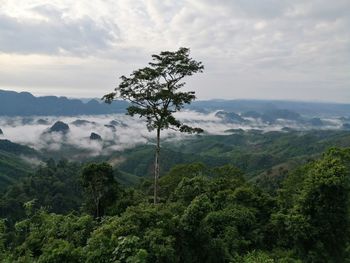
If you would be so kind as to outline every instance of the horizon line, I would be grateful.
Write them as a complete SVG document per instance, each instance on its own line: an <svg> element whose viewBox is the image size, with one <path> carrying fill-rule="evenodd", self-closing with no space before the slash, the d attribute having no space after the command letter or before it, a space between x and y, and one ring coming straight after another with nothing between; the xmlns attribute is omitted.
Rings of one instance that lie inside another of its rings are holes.
<svg viewBox="0 0 350 263"><path fill-rule="evenodd" d="M265 98L227 98L229 99L221 98L208 98L204 99L195 99L194 102L216 101L218 102L223 101L221 102L240 101L257 101L264 102L262 101L271 102L289 102L300 103L321 104L333 104L346 105L350 105L350 102L324 101L326 100L314 100L314 101L298 99L272 98L271 99ZM0 88L0 92L3 91L8 92L12 92L20 94L21 93L28 93L37 98L48 97L53 97L62 98L84 100L94 100L101 101L101 98L95 97L84 97L78 96L56 95L36 95L32 92L23 90L23 91L12 90L8 89L4 89ZM122 101L122 98L118 100Z"/></svg>

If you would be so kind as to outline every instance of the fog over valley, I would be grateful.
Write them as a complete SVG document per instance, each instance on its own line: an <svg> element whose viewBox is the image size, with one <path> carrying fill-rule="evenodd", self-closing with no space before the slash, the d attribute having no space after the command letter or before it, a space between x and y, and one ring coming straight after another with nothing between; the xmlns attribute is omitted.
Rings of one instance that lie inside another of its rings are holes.
<svg viewBox="0 0 350 263"><path fill-rule="evenodd" d="M155 132L147 130L144 120L136 117L131 117L124 114L109 114L107 115L83 115L66 117L54 116L10 117L0 117L0 127L3 133L0 138L29 146L39 151L53 152L63 150L68 147L84 150L75 156L77 159L83 155L89 156L106 155L142 144L154 144ZM275 131L288 132L288 130L295 130L304 131L314 129L332 130L345 129L346 119L342 118L304 118L298 115L294 115L287 111L282 113L290 113L291 117L286 115L284 119L277 116L262 116L255 115L251 112L238 114L219 110L209 113L203 113L187 110L175 114L183 122L192 126L200 127L204 130L204 134L198 136L213 135L221 135L240 132L247 130L261 130L262 132ZM169 129L162 131L162 139L165 141L184 140L189 139L194 137L194 135L184 134ZM50 130L54 125L58 121L68 125L68 130ZM96 139L91 133L97 134Z"/></svg>

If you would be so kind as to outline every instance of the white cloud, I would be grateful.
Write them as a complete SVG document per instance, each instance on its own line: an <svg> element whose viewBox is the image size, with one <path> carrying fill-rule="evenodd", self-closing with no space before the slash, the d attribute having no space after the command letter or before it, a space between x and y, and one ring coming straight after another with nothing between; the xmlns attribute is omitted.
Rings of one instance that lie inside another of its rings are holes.
<svg viewBox="0 0 350 263"><path fill-rule="evenodd" d="M58 151L72 155L75 151L66 150L72 146L76 149L77 159L89 156L106 155L142 144L153 144L156 136L155 132L149 132L146 127L145 120L137 117L132 117L122 114L107 115L64 117L45 117L48 123L45 125L38 125L36 122L44 117L15 117L17 118L3 117L0 118L0 126L4 134L1 139L8 139L14 142L30 146L40 151L44 150L53 152ZM272 124L268 124L259 119L246 118L247 122L241 123L232 123L226 122L214 115L217 113L213 112L207 114L186 110L175 113L175 117L184 123L193 127L199 127L203 129L206 134L227 134L227 130L234 129L241 129L245 130L254 129L259 129L265 131L273 131L280 130L284 127L288 127L303 130L315 128L304 122L299 122L281 119ZM161 131L162 142L190 138L194 136L169 129ZM58 120L62 121L68 124L70 128L69 132L64 135L60 133L44 133ZM341 127L342 123L339 119L322 119L328 125L318 128L322 129L337 129ZM94 141L89 138L92 131L102 136L103 141ZM104 126L112 121L116 121L121 124L116 126L116 131ZM91 122L81 126L75 126L72 122L78 119Z"/></svg>
<svg viewBox="0 0 350 263"><path fill-rule="evenodd" d="M118 29L115 25L111 25L107 23L98 23L87 16L77 19L73 19L64 16L64 10L57 9L52 6L45 5L36 7L32 9L35 14L39 15L39 18L26 18L12 17L8 15L0 14L0 37L0 50L4 53L35 54L66 55L88 55L96 52L100 50L104 50L108 49L112 41L117 41Z"/></svg>
<svg viewBox="0 0 350 263"><path fill-rule="evenodd" d="M151 54L166 50L174 50L181 46L191 47L193 57L204 62L205 73L188 81L189 89L195 90L200 98L273 98L315 100L329 100L349 102L350 96L348 89L350 82L348 71L350 64L350 37L348 28L350 27L350 2L346 0L329 1L325 0L296 1L278 0L181 0L177 1L165 0L103 0L80 1L58 0L4 0L0 7L0 67L6 69L0 73L0 88L32 91L36 94L50 94L74 96L95 96L100 97L114 88L118 77L144 65L148 62ZM8 67L8 63L16 65ZM290 91L297 88L298 92Z"/></svg>

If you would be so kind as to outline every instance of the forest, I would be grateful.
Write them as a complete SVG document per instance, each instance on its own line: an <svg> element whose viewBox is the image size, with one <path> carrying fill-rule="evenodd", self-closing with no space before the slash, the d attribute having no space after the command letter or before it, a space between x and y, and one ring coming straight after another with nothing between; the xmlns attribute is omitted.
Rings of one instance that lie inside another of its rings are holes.
<svg viewBox="0 0 350 263"><path fill-rule="evenodd" d="M350 0L217 0L164 0L0 0L0 263L350 263L350 7Z"/></svg>
<svg viewBox="0 0 350 263"><path fill-rule="evenodd" d="M348 232L350 224L349 201L350 148L330 148L322 154L286 172L272 190L249 179L246 172L229 163L218 166L210 166L199 162L175 165L159 179L159 204L152 204L152 181L146 177L130 187L117 181L121 172L104 162L82 164L63 160L57 161L49 160L30 175L22 178L2 193L0 207L0 262L346 262L350 261Z"/></svg>
<svg viewBox="0 0 350 263"><path fill-rule="evenodd" d="M0 262L48 262L181 263L229 263L350 262L350 215L349 211L350 189L350 132L339 126L339 120L329 121L338 124L331 129L312 128L297 130L287 126L278 130L228 129L222 134L212 134L197 126L198 122L189 123L174 114L196 99L194 91L179 91L185 84L183 77L203 72L203 65L189 57L189 49L181 48L175 52L163 52L153 56L149 66L135 71L128 77L122 76L121 82L114 92L105 95L102 99L109 103L121 98L129 102L126 112L130 117L141 116L148 131L156 131L156 137L108 154L85 155L78 161L73 158L80 149L69 144L45 146L40 150L6 140L0 140ZM214 116L232 124L245 123L253 115L271 125L294 120L305 126L305 120L299 114L283 109L276 109L267 113L252 112L240 115L233 112L217 111ZM69 124L58 121L39 135L41 142L57 137L59 141L68 142ZM163 138L161 147L161 136L169 129L192 136ZM115 120L114 133L119 133L128 126ZM311 127L324 125L320 118L312 118ZM91 132L92 138L101 146L102 136ZM76 120L70 124L83 125L93 122ZM40 123L48 121L41 118ZM126 140L134 139L129 135Z"/></svg>

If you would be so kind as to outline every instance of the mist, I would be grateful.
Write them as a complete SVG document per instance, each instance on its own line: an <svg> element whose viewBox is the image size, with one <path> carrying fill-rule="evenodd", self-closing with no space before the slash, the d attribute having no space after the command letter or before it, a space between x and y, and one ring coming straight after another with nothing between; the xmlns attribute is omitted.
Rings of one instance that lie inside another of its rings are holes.
<svg viewBox="0 0 350 263"><path fill-rule="evenodd" d="M77 156L88 156L109 155L115 152L119 152L143 144L154 144L155 138L155 132L151 132L147 130L144 119L133 117L123 114L112 114L108 115L89 115L69 117L63 116L59 117L47 116L19 117L4 117L0 118L0 127L4 133L0 139L7 139L13 142L29 146L41 152L52 152L65 151L68 149L75 149ZM194 127L201 127L204 131L204 135L221 135L233 133L239 130L246 130L257 129L263 132L274 131L285 131L285 128L297 130L307 130L316 128L304 121L278 119L273 123L267 123L258 118L243 118L242 123L236 123L225 120L217 116L218 111L214 111L210 113L203 113L187 110L175 113L175 117L184 123ZM193 138L193 135L178 132L170 129L162 131L161 136L163 142ZM324 119L322 127L318 127L318 129L339 129L343 123L338 119ZM57 121L61 121L69 125L69 131L65 134L58 132L48 132L51 126ZM93 132L101 136L102 140L91 140L89 135Z"/></svg>

